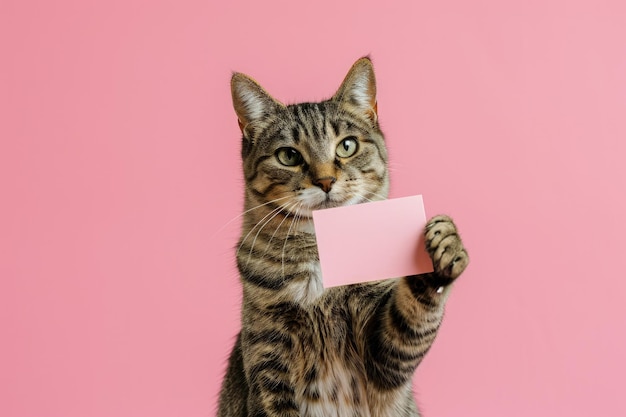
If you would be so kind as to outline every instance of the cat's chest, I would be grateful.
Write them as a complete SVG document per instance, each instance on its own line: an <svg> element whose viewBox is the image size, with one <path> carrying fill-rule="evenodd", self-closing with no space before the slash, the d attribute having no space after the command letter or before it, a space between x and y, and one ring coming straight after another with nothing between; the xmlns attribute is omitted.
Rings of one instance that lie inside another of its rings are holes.
<svg viewBox="0 0 626 417"><path fill-rule="evenodd" d="M307 370L296 391L301 417L395 417L407 415L406 408L401 406L403 399L410 395L410 385L406 385L409 392L405 392L401 389L381 392L368 384L366 372L360 361L352 349L346 349L340 341L345 339L341 335L346 333L346 329L339 326L337 322L328 327L316 329L321 333L332 335L329 339L316 340L316 345L321 349L313 355L303 360ZM309 376L315 374L314 378Z"/></svg>
<svg viewBox="0 0 626 417"><path fill-rule="evenodd" d="M311 261L303 264L302 269L306 272L305 279L297 280L289 284L288 289L289 292L293 301L301 305L308 306L312 305L323 295L324 291L320 265L319 261Z"/></svg>
<svg viewBox="0 0 626 417"><path fill-rule="evenodd" d="M308 383L302 392L299 400L301 417L352 417L357 416L370 417L364 383L357 376L353 370L349 370L345 364L334 363L320 370L316 378Z"/></svg>

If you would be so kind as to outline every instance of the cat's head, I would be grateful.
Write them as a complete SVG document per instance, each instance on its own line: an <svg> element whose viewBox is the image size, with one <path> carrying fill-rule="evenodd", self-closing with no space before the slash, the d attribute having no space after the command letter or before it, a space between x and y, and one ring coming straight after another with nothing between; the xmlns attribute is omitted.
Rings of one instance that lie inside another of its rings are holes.
<svg viewBox="0 0 626 417"><path fill-rule="evenodd" d="M387 153L377 117L376 84L372 64L369 58L362 58L353 65L336 93L328 100L317 103L283 104L268 94L256 81L241 73L234 73L231 82L233 102L243 136L242 145L243 168L246 185L246 206L249 208L268 203L283 210L283 214L310 217L313 210L384 199L388 191Z"/></svg>

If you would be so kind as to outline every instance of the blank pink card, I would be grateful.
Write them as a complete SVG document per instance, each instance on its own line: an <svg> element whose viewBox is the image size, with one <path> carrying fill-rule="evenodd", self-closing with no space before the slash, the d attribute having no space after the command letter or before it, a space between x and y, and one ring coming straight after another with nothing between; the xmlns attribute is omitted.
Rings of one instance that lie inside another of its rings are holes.
<svg viewBox="0 0 626 417"><path fill-rule="evenodd" d="M422 195L414 196L315 211L313 216L323 279L324 288L432 272L433 266L426 251L423 234L426 223Z"/></svg>

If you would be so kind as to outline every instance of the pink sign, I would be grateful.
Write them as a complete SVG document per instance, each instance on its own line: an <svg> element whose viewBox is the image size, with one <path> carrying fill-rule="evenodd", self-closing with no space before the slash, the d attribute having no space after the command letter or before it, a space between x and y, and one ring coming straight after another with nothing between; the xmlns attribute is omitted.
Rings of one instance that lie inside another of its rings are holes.
<svg viewBox="0 0 626 417"><path fill-rule="evenodd" d="M426 221L422 195L315 211L313 215L324 286L330 287L431 272L433 267L425 248L423 233Z"/></svg>

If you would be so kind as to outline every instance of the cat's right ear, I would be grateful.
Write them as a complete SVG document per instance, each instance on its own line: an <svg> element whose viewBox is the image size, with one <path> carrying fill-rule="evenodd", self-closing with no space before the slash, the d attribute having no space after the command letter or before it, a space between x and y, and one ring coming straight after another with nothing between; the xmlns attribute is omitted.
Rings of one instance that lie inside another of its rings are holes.
<svg viewBox="0 0 626 417"><path fill-rule="evenodd" d="M346 76L339 89L331 99L340 103L354 111L365 116L375 124L377 120L376 82L372 63L369 57L363 57L355 62Z"/></svg>
<svg viewBox="0 0 626 417"><path fill-rule="evenodd" d="M231 89L233 105L238 118L239 126L245 137L246 135L246 127L250 124L265 117L269 114L275 112L285 106L268 94L256 81L242 73L234 73L231 79Z"/></svg>

